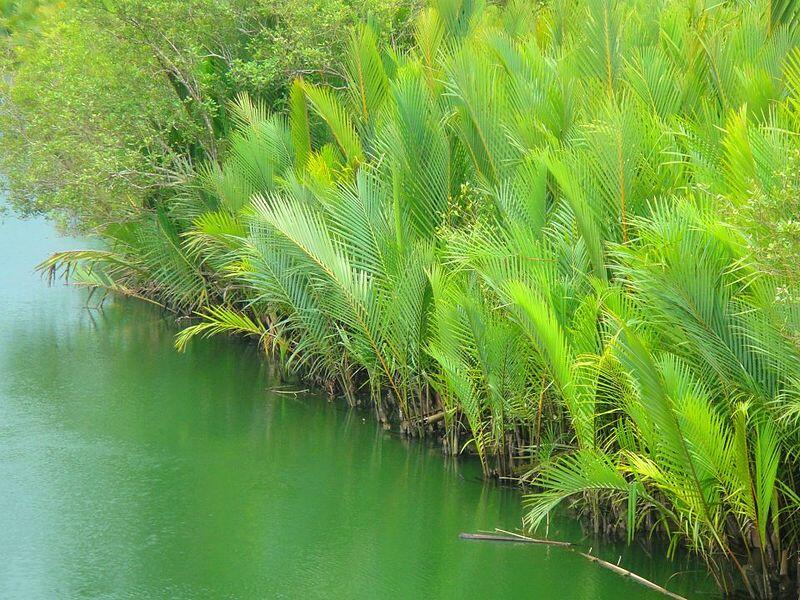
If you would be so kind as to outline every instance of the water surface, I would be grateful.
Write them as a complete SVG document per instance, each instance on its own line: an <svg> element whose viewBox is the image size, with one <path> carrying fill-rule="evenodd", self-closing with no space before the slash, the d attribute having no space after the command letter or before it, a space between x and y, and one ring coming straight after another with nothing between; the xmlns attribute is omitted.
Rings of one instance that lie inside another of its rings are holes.
<svg viewBox="0 0 800 600"><path fill-rule="evenodd" d="M172 349L175 326L154 307L132 301L107 302L103 310L85 309L85 292L63 286L47 287L31 268L52 251L82 246L79 242L58 237L46 221L5 218L0 225L0 522L0 598L30 600L60 598L573 598L577 599L658 598L663 597L558 547L459 541L459 532L518 527L521 514L517 492L480 483L475 463L445 460L434 445L405 441L380 429L371 419L313 393L283 394L274 391L279 385L251 345L227 339L194 342L184 355ZM663 584L681 566L648 556L640 549L605 548L604 555ZM669 585L687 595L702 584L699 576L680 576ZM564 520L553 527L553 537L579 539L574 523Z"/></svg>

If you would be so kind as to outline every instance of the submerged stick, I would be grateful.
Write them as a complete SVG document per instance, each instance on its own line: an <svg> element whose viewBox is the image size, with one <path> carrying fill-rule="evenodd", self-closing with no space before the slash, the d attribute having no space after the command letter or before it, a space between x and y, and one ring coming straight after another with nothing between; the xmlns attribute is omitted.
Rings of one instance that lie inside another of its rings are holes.
<svg viewBox="0 0 800 600"><path fill-rule="evenodd" d="M502 542L531 543L535 544L566 547L574 550L573 544L569 542L534 538L508 531L497 529L497 534L473 533L462 533L458 536L462 539L470 540ZM686 600L686 598L672 592L661 586L618 565L611 563L593 555L575 550L581 556L593 562L622 576L627 577L640 584L677 600Z"/></svg>
<svg viewBox="0 0 800 600"><path fill-rule="evenodd" d="M593 562L597 563L601 566L617 573L623 576L628 577L641 584L652 589L660 592L672 598L679 600L686 600L686 598L670 591L630 571L612 563L587 553L577 552L582 556Z"/></svg>
<svg viewBox="0 0 800 600"><path fill-rule="evenodd" d="M568 542L532 538L525 536L515 534L507 535L472 533L459 533L460 539L483 541L505 542L528 543L546 545L568 547L572 545Z"/></svg>

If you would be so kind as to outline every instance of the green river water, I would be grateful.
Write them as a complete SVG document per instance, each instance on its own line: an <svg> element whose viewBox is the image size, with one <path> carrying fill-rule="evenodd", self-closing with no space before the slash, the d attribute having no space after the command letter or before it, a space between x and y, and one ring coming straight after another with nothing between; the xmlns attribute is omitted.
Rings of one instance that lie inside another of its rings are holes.
<svg viewBox="0 0 800 600"><path fill-rule="evenodd" d="M85 292L60 285L49 288L31 268L54 250L81 247L77 241L58 237L48 222L4 217L0 226L0 599L101 598L573 598L577 599L664 598L567 550L533 545L463 541L458 533L519 527L521 514L519 493L481 482L474 462L444 459L435 445L405 440L378 427L369 415L352 411L315 393L280 394L266 364L250 345L230 338L195 342L184 355L171 346L176 326L154 306L130 301L107 302L103 310L85 309ZM690 597L709 586L698 570L669 579L673 572L689 568L640 549L605 547L593 551L622 565ZM565 517L551 527L551 537L581 541L576 524Z"/></svg>

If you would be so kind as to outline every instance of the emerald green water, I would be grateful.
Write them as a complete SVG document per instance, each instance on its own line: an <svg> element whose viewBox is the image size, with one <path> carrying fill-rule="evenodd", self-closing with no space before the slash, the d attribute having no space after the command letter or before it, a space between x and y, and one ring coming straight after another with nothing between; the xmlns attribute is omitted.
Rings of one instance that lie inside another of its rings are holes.
<svg viewBox="0 0 800 600"><path fill-rule="evenodd" d="M475 464L444 459L434 445L405 441L381 429L368 417L313 393L277 394L267 367L250 345L227 339L195 342L185 355L173 351L174 325L153 306L127 301L108 302L102 311L84 309L85 292L63 286L47 287L31 268L53 250L80 247L78 242L58 237L45 221L7 218L0 225L0 543L0 599L105 598L662 598L649 590L557 547L460 541L458 533L518 527L521 515L519 493L480 482ZM639 548L603 548L601 554L661 583L684 566L651 557ZM672 578L669 587L686 595L709 587L700 574ZM580 540L575 524L566 519L552 526L552 537Z"/></svg>

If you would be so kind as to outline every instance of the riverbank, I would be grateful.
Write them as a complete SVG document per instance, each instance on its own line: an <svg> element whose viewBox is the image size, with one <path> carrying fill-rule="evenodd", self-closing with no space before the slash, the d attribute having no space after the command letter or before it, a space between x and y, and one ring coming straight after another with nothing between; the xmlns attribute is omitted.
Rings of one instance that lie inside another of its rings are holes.
<svg viewBox="0 0 800 600"><path fill-rule="evenodd" d="M174 325L155 307L133 301L111 300L102 311L85 309L85 292L59 285L49 288L31 269L46 253L81 243L58 237L48 223L7 218L0 224L0 248L15 259L0 274L0 298L5 308L0 320L0 504L1 550L6 558L0 572L0 594L5 598L160 596L258 598L263 596L385 598L565 597L595 599L660 597L580 559L544 548L469 543L458 539L459 532L518 527L521 516L518 492L482 483L479 465L472 461L444 459L436 446L383 431L367 413L352 410L317 393L278 394L263 358L253 345L222 339L198 342L181 355L173 349ZM648 556L639 549L611 546L593 550L615 563L620 553L622 564L685 595L708 586L702 575L669 577L686 565ZM551 534L578 542L581 532L571 520L555 520Z"/></svg>

